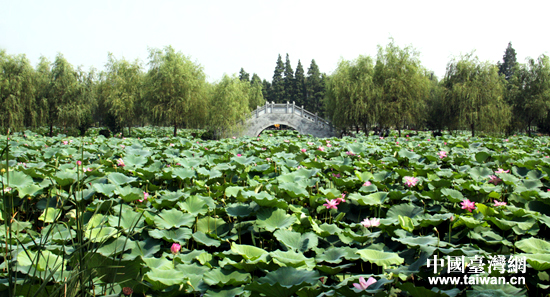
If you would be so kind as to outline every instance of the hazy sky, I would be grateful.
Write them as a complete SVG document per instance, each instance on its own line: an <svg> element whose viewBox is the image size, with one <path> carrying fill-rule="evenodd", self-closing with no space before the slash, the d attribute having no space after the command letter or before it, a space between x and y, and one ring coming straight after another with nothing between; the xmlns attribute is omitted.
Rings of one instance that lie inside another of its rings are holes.
<svg viewBox="0 0 550 297"><path fill-rule="evenodd" d="M475 50L481 60L495 63L501 59L510 40L521 63L528 57L537 57L550 51L548 12L549 5L542 1L424 1L418 0L396 1L236 1L162 1L46 1L0 0L0 49L6 50L8 54L26 54L34 66L43 54L52 62L59 52L75 67L81 65L86 69L92 66L102 71L110 51L118 58L139 59L147 70L148 48L161 48L170 45L202 65L210 81L220 80L224 73L237 74L242 66L249 74L256 73L263 79L271 81L278 53L284 58L288 52L294 72L299 58L306 72L312 59L316 61L321 71L330 74L335 70L340 59L354 59L361 55L377 56L377 45L385 46L391 36L399 46L413 45L421 54L420 59L426 68L435 72L438 77L443 77L446 65L452 57Z"/></svg>

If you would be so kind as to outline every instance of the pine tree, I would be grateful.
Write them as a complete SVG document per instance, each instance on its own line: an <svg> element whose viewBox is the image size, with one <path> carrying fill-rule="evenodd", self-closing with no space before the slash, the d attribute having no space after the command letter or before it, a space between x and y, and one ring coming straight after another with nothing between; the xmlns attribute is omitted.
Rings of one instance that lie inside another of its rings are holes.
<svg viewBox="0 0 550 297"><path fill-rule="evenodd" d="M273 78L271 88L270 100L275 102L276 103L280 103L283 101L284 93L284 84L283 79L284 65L281 58L280 54L279 54L275 69Z"/></svg>
<svg viewBox="0 0 550 297"><path fill-rule="evenodd" d="M306 80L304 70L300 60L299 59L295 74L295 83L294 87L295 93L294 102L295 100L296 105L301 106L305 104L306 93Z"/></svg>
<svg viewBox="0 0 550 297"><path fill-rule="evenodd" d="M321 115L323 112L324 85L325 84L318 67L313 59L308 70L308 74L306 82L307 97L304 106L307 110L313 113L318 113Z"/></svg>
<svg viewBox="0 0 550 297"><path fill-rule="evenodd" d="M262 82L262 90L263 96L266 101L271 102L272 100L272 86L270 82L264 79Z"/></svg>
<svg viewBox="0 0 550 297"><path fill-rule="evenodd" d="M239 78L241 81L245 81L249 82L250 81L250 77L249 73L248 73L242 68L241 67L239 74Z"/></svg>
<svg viewBox="0 0 550 297"><path fill-rule="evenodd" d="M251 82L252 86L253 85L257 83L262 84L262 81L260 77L255 73L252 75Z"/></svg>
<svg viewBox="0 0 550 297"><path fill-rule="evenodd" d="M294 79L294 75L290 62L288 53L287 52L286 57L284 75L283 86L284 84L284 92L283 103L287 101L291 102L294 100L295 94L294 86L295 82Z"/></svg>
<svg viewBox="0 0 550 297"><path fill-rule="evenodd" d="M503 57L503 62L502 64L499 60L498 65L498 74L500 75L504 75L507 81L513 76L514 72L514 67L517 63L516 57L516 53L512 46L511 42L510 41L505 51L505 53Z"/></svg>

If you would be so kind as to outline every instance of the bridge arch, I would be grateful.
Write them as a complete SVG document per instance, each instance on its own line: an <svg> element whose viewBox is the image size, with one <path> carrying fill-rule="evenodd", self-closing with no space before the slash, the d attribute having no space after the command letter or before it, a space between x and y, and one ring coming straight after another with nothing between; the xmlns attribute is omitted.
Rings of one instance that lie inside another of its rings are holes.
<svg viewBox="0 0 550 297"><path fill-rule="evenodd" d="M280 104L276 104L272 102L258 108L250 114L244 123L244 128L243 135L251 137L255 137L268 127L277 124L281 124L289 126L295 129L301 134L310 134L316 137L324 138L336 136L336 131L330 122L306 110L302 107L297 106L293 103Z"/></svg>

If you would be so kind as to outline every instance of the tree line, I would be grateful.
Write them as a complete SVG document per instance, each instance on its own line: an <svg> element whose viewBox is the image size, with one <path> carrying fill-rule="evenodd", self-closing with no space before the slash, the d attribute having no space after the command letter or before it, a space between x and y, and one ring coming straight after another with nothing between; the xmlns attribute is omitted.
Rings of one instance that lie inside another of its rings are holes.
<svg viewBox="0 0 550 297"><path fill-rule="evenodd" d="M147 68L138 60L130 61L109 54L105 71L76 69L59 53L52 63L43 56L34 69L25 55L10 55L0 49L0 128L5 131L47 126L52 136L54 127L78 128L82 133L94 123L107 126L114 132L131 135L131 127L151 124L174 127L174 136L179 128L199 128L208 130L217 135L229 135L248 114L266 101L280 103L291 101L332 121L337 128L345 130L352 128L364 130L395 128L401 133L401 129L470 130L473 136L477 131L500 132L526 131L530 134L534 127L544 132L550 132L550 59L543 54L536 59L528 58L524 64L516 62L516 54L510 42L500 63L481 62L473 53L462 55L448 62L445 76L440 80L431 72L422 66L418 53L412 46L400 47L392 40L385 46L378 46L377 57L361 56L351 61L341 59L336 70L330 75L322 74L313 59L306 74L299 60L294 72L287 53L285 63L278 57L272 81L262 80L256 73L251 76L241 68L239 75L225 76L217 82L209 83L201 65L169 46L162 49L149 49Z"/></svg>
<svg viewBox="0 0 550 297"><path fill-rule="evenodd" d="M226 75L216 83L208 83L203 68L188 57L168 46L163 49L149 49L148 71L139 60L129 61L109 54L105 70L100 72L93 69L87 72L80 67L75 69L60 53L52 63L42 56L35 70L25 55L10 55L0 50L0 127L5 131L14 131L47 125L52 136L54 127L66 127L78 128L82 133L94 123L108 126L111 131L125 135L130 135L132 126L151 124L174 127L174 137L178 128L200 128L209 130L219 135L232 133L237 123L243 120L256 106L265 104L261 85L240 80L236 75L230 76Z"/></svg>
<svg viewBox="0 0 550 297"><path fill-rule="evenodd" d="M309 111L323 116L325 112L324 105L326 74L320 72L319 68L314 59L311 62L306 75L300 59L294 72L287 52L284 65L280 53L277 59L273 77L271 83L264 78L263 82L257 74L253 74L251 80L249 74L242 67L239 73L240 79L244 81L250 80L251 84L261 84L263 97L269 102L281 103L294 102L298 106L302 106Z"/></svg>
<svg viewBox="0 0 550 297"><path fill-rule="evenodd" d="M419 53L412 47L399 47L391 40L386 47L379 46L375 59L369 56L360 56L353 61L341 60L335 72L327 78L325 104L328 116L337 127L344 129L352 127L366 131L370 129L385 129L391 127L400 131L406 128L441 130L470 130L473 137L477 131L500 132L526 131L530 136L534 126L538 126L540 132L550 133L550 59L543 54L536 59L528 58L525 64L517 63L515 51L510 42L501 61L495 64L481 61L472 53L459 56L448 62L445 76L440 81L429 71L423 67L419 59Z"/></svg>

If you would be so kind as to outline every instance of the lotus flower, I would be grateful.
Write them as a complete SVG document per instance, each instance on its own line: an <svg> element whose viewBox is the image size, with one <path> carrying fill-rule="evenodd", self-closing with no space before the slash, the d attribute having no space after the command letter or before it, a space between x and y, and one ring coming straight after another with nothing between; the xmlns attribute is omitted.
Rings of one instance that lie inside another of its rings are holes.
<svg viewBox="0 0 550 297"><path fill-rule="evenodd" d="M339 202L337 199L332 199L329 201L328 199L324 199L328 202L322 205L325 206L326 206L327 209L337 209L337 204L338 206Z"/></svg>
<svg viewBox="0 0 550 297"><path fill-rule="evenodd" d="M81 166L82 165L82 161L79 160L76 162L78 166Z"/></svg>
<svg viewBox="0 0 550 297"><path fill-rule="evenodd" d="M465 199L465 200L461 202L462 208L468 210L470 212L476 208L475 203L469 200L470 199Z"/></svg>
<svg viewBox="0 0 550 297"><path fill-rule="evenodd" d="M241 154L237 154L237 157L241 157L242 155Z"/></svg>
<svg viewBox="0 0 550 297"><path fill-rule="evenodd" d="M415 186L419 180L420 179L414 178L416 177L405 176L404 178L405 182L405 186L410 187L408 188Z"/></svg>
<svg viewBox="0 0 550 297"><path fill-rule="evenodd" d="M370 181L367 181L362 185L366 187L366 186L370 186L371 184L371 182Z"/></svg>
<svg viewBox="0 0 550 297"><path fill-rule="evenodd" d="M138 199L138 202L142 203L142 202L146 201L149 196L150 196L147 192L143 192L144 196L144 198L142 199Z"/></svg>
<svg viewBox="0 0 550 297"><path fill-rule="evenodd" d="M502 202L495 200L494 201L494 207L505 206L508 204L506 202Z"/></svg>
<svg viewBox="0 0 550 297"><path fill-rule="evenodd" d="M311 146L312 145L313 145L315 144L311 142L307 142L307 144Z"/></svg>
<svg viewBox="0 0 550 297"><path fill-rule="evenodd" d="M495 174L502 173L508 173L511 171L509 170L504 170L500 168L499 167L497 171L495 171Z"/></svg>
<svg viewBox="0 0 550 297"><path fill-rule="evenodd" d="M373 277L369 277L368 281L363 278L365 277L360 277L359 279L359 283L353 283L353 286L359 290L363 291L364 290L365 290L371 285L377 282Z"/></svg>
<svg viewBox="0 0 550 297"><path fill-rule="evenodd" d="M125 165L124 161L120 158L117 160L117 165L120 167L124 167Z"/></svg>
<svg viewBox="0 0 550 297"><path fill-rule="evenodd" d="M343 202L345 203L346 202L345 198L346 194L342 194L342 195L340 198L336 198L336 199L338 203Z"/></svg>
<svg viewBox="0 0 550 297"><path fill-rule="evenodd" d="M305 153L307 151L304 147L304 149L301 149L301 152Z"/></svg>
<svg viewBox="0 0 550 297"><path fill-rule="evenodd" d="M447 157L447 152L445 151L440 151L438 154L440 159L444 159L443 158Z"/></svg>
<svg viewBox="0 0 550 297"><path fill-rule="evenodd" d="M356 154L352 153L354 152L348 151L345 153L348 155L354 156Z"/></svg>
<svg viewBox="0 0 550 297"><path fill-rule="evenodd" d="M489 183L493 183L495 186L503 180L494 175L492 175L489 177L490 179Z"/></svg>
<svg viewBox="0 0 550 297"><path fill-rule="evenodd" d="M181 249L181 245L177 243L173 243L173 245L171 247L171 252L174 254L178 254Z"/></svg>
<svg viewBox="0 0 550 297"><path fill-rule="evenodd" d="M380 219L378 218L374 218L370 219L366 218L361 223L365 228L376 227L380 225Z"/></svg>
<svg viewBox="0 0 550 297"><path fill-rule="evenodd" d="M324 151L324 149L321 145L320 147L319 145L318 150L323 151Z"/></svg>

